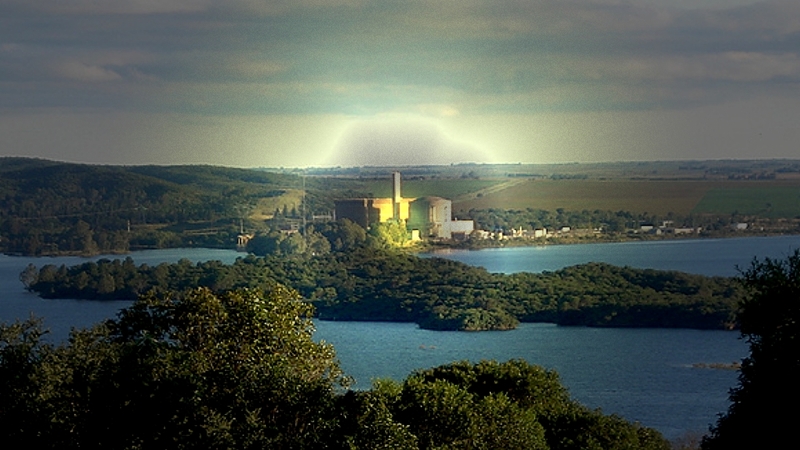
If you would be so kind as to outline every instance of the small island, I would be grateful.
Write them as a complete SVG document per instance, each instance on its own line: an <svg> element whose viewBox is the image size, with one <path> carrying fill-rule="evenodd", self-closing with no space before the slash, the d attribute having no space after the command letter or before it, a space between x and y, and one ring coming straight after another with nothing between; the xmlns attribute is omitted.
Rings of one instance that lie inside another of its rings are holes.
<svg viewBox="0 0 800 450"><path fill-rule="evenodd" d="M521 273L507 275L491 273L482 268L440 258L422 258L409 253L374 246L378 241L352 222L345 221L314 232L325 242L349 242L344 248L322 254L310 251L302 254L284 255L246 256L229 265L214 261L193 264L186 259L173 264L136 265L131 258L84 263L73 267L45 265L40 268L31 265L20 275L27 288L46 298L72 298L98 300L124 299L133 300L146 293L174 291L200 286L219 292L240 288L267 289L279 284L297 289L301 296L315 307L316 317L323 320L413 322L424 328L438 330L480 331L514 329L519 322L549 322L561 325L607 327L670 327L708 329L732 329L736 327L735 312L741 293L734 279L590 263L539 274ZM361 236L351 241L342 240L348 236Z"/></svg>

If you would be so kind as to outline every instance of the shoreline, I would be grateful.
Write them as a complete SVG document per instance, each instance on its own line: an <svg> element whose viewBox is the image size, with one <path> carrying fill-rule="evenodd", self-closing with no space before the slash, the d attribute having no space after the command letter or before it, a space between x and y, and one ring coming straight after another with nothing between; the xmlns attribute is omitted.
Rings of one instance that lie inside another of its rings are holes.
<svg viewBox="0 0 800 450"><path fill-rule="evenodd" d="M734 233L703 233L683 236L667 235L640 234L636 233L612 235L605 235L601 238L584 236L558 237L538 239L516 237L499 240L488 239L482 240L471 240L460 242L446 241L434 242L414 242L399 249L414 254L434 254L438 252L451 250L470 251L489 249L562 246L568 245L616 243L700 240L793 236L800 236L800 231L794 233L780 232L771 233L763 231L753 232L742 231ZM185 248L196 249L225 250L237 251L245 255L250 253L239 251L236 246L228 247L188 246L130 249L126 251L120 251L89 253L81 252L56 252L36 255L32 254L4 252L0 254L11 257L36 257L46 258L69 257L92 258L103 255L116 256L125 256L139 251L150 250L172 250Z"/></svg>
<svg viewBox="0 0 800 450"><path fill-rule="evenodd" d="M463 251L475 251L487 249L543 247L577 245L586 244L607 244L637 242L684 241L737 239L738 238L763 238L787 236L800 236L800 231L796 233L768 233L761 231L757 232L721 233L689 235L681 237L665 235L658 236L654 235L636 235L629 237L623 235L606 238L589 238L585 237L538 239L518 238L509 238L501 240L487 240L487 245L474 245L462 244L450 245L443 243L422 244L425 246L407 247L412 253L428 253L432 254L442 251L454 250Z"/></svg>

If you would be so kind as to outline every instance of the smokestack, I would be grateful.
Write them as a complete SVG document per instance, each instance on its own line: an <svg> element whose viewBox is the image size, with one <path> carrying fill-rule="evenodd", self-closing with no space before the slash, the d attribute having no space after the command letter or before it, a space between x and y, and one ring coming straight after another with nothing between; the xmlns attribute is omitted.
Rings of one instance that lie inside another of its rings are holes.
<svg viewBox="0 0 800 450"><path fill-rule="evenodd" d="M401 196L401 179L400 172L392 172L392 191L393 213L393 219L397 222L400 218L400 205L402 197Z"/></svg>

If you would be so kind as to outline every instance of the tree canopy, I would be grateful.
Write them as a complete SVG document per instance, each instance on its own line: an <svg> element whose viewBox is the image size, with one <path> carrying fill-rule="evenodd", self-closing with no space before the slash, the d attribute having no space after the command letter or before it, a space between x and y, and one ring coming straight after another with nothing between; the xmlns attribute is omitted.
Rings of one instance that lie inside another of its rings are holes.
<svg viewBox="0 0 800 450"><path fill-rule="evenodd" d="M0 432L6 442L36 448L288 448L326 441L334 386L347 384L330 345L312 340L311 307L289 289L278 286L266 294L249 289L216 294L204 288L162 296L145 296L114 319L88 330L74 332L67 344L56 347L40 342L42 332L35 320L2 328L0 341Z"/></svg>
<svg viewBox="0 0 800 450"><path fill-rule="evenodd" d="M378 380L369 391L345 391L349 379L340 371L332 346L312 339L311 305L300 301L296 292L278 285L268 292L244 289L215 293L206 288L144 296L113 319L86 330L73 331L68 342L55 346L44 341L40 322L33 320L0 326L0 435L8 448L187 449L533 449L665 449L669 446L657 431L585 408L571 399L555 373L519 360L506 362L459 362L417 372L404 381Z"/></svg>
<svg viewBox="0 0 800 450"><path fill-rule="evenodd" d="M727 413L719 419L711 434L703 443L703 449L752 448L781 448L794 440L794 427L799 416L795 407L800 401L800 389L797 384L800 379L800 294L800 250L795 250L793 254L782 260L766 258L762 261L755 260L749 269L743 272L740 279L749 294L742 303L739 318L742 336L747 340L751 354L742 363L738 386L730 392L731 404Z"/></svg>
<svg viewBox="0 0 800 450"><path fill-rule="evenodd" d="M337 320L368 320L415 322L428 329L477 331L512 329L521 321L609 327L671 327L729 329L735 325L734 313L741 289L729 278L700 276L677 272L637 269L592 263L539 274L519 273L510 275L490 273L484 269L445 259L419 257L385 249L358 247L352 250L317 254L270 255L262 258L247 256L230 265L214 261L193 264L187 260L154 266L135 265L132 259L91 262L71 267L46 265L38 269L30 265L20 276L28 288L47 298L132 299L150 290L171 291L203 286L215 291L239 288L269 289L275 282L291 286L316 307L318 318Z"/></svg>

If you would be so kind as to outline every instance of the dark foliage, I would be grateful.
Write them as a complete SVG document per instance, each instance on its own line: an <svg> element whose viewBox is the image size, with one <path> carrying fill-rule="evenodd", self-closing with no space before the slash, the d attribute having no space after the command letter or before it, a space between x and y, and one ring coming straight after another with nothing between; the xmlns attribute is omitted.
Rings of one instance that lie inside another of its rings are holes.
<svg viewBox="0 0 800 450"><path fill-rule="evenodd" d="M355 245L352 251L315 254L309 253L241 258L229 266L216 261L193 264L186 260L173 264L135 266L132 259L91 262L72 267L46 265L38 269L29 266L21 276L27 287L46 298L132 299L151 290L163 292L201 286L217 291L244 287L268 289L277 282L292 286L316 306L319 318L332 320L411 321L429 329L478 331L512 329L521 321L555 322L564 325L619 327L677 327L719 329L732 329L739 291L730 279L651 270L643 270L592 263L541 274L522 273L510 275L492 274L483 269L445 259L416 257L412 255Z"/></svg>
<svg viewBox="0 0 800 450"><path fill-rule="evenodd" d="M800 417L796 408L800 400L800 390L797 383L800 378L800 288L800 249L784 260L767 259L753 262L750 268L742 274L740 280L749 294L742 304L739 316L742 335L750 345L750 354L742 363L738 386L732 390L730 396L731 404L727 413L719 419L710 436L703 441L702 449L756 448L783 448L794 439L793 429Z"/></svg>
<svg viewBox="0 0 800 450"><path fill-rule="evenodd" d="M266 295L244 289L216 295L203 288L176 294L144 297L114 319L89 330L73 331L69 342L58 347L42 343L40 324L34 321L0 327L0 432L8 448L199 449L434 449L667 449L667 442L655 431L589 410L570 399L555 373L520 361L468 363L460 362L415 373L402 383L380 379L370 391L342 392L346 379L337 368L332 347L311 340L310 306L286 288L277 287Z"/></svg>
<svg viewBox="0 0 800 450"><path fill-rule="evenodd" d="M277 187L297 187L300 183L300 177L248 170L206 166L146 166L130 167L81 165L20 158L1 158L0 166L0 251L33 255L115 253L140 248L158 248L184 246L231 247L236 241L237 225L233 222L240 216L236 206L252 204ZM213 233L191 232L191 224L202 223L206 229L213 229Z"/></svg>
<svg viewBox="0 0 800 450"><path fill-rule="evenodd" d="M119 318L85 331L73 332L68 343L57 347L41 343L39 325L33 321L0 328L0 431L8 448L106 448L111 449L182 448L325 448L335 426L334 387L344 380L338 368L332 347L312 341L311 307L286 288L277 287L263 296L258 291L239 290L216 295L205 289L190 290L180 295L146 296L120 314Z"/></svg>

